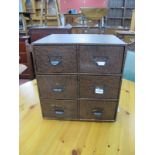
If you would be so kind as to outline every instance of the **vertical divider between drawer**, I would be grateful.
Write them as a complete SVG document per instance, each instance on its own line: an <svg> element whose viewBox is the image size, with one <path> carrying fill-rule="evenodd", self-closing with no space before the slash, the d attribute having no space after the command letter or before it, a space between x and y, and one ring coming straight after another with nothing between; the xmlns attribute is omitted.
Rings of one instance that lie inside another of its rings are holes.
<svg viewBox="0 0 155 155"><path fill-rule="evenodd" d="M76 45L76 50L77 64L77 117L79 120L80 108L80 99L79 101L80 93L80 78L79 74L80 70L80 56L79 47L80 49L79 45Z"/></svg>

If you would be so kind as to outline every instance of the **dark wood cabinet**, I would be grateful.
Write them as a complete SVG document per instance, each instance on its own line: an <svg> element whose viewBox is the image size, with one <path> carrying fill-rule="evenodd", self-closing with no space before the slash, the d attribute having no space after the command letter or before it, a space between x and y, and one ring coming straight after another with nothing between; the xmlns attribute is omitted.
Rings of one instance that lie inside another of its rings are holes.
<svg viewBox="0 0 155 155"><path fill-rule="evenodd" d="M32 58L32 54L27 50L26 46L26 42L29 43L30 41L30 37L28 36L20 36L19 39L19 54L20 60L19 58L19 63L23 64L27 66L27 68L20 76L19 74L19 78L24 79L33 79L34 77L34 71Z"/></svg>
<svg viewBox="0 0 155 155"><path fill-rule="evenodd" d="M28 33L31 38L31 42L32 42L47 36L47 35L54 34L69 34L71 33L71 29L70 27L60 26L44 26L40 27L35 27L29 28L29 32Z"/></svg>
<svg viewBox="0 0 155 155"><path fill-rule="evenodd" d="M46 37L33 43L33 55L35 64L36 74L39 91L40 100L41 104L42 114L44 118L55 119L79 120L98 121L113 121L116 119L116 115L119 101L123 66L125 58L125 48L126 44L117 37L112 35L78 34L54 34Z"/></svg>

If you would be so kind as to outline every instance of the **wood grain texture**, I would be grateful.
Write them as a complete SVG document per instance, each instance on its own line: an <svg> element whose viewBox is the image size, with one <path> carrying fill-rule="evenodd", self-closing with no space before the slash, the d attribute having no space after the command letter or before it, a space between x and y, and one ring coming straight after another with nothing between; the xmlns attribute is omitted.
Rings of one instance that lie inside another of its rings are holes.
<svg viewBox="0 0 155 155"><path fill-rule="evenodd" d="M40 99L41 104L42 108L42 113L44 118L51 119L65 119L70 120L74 119L73 120L77 118L77 101L75 100L54 100L44 99Z"/></svg>
<svg viewBox="0 0 155 155"><path fill-rule="evenodd" d="M82 100L84 101L80 101L80 118L83 119L101 120L115 120L114 115L115 117L115 113L117 106L117 102L111 101L102 101L98 100L94 101L90 101Z"/></svg>
<svg viewBox="0 0 155 155"><path fill-rule="evenodd" d="M80 78L80 98L98 99L118 99L119 95L119 89L120 85L121 77L117 76L95 76L85 75L81 75ZM101 94L94 91L98 88L103 89L103 94L102 92Z"/></svg>
<svg viewBox="0 0 155 155"><path fill-rule="evenodd" d="M112 73L112 74L121 73L123 57L124 49L124 47L118 46L81 46L79 48L81 49L79 50L80 56L80 72L84 73L88 73L99 74L99 73L103 74ZM106 65L102 66L97 65L97 62L105 62L105 64Z"/></svg>
<svg viewBox="0 0 155 155"><path fill-rule="evenodd" d="M38 94L36 81L35 80L20 86L20 149L20 155L71 155L75 154L80 155L134 155L134 83L126 80L123 80L119 107L120 111L117 116L117 121L113 123L105 123L89 122L71 121L49 120L44 120L41 115L41 111L40 107Z"/></svg>
<svg viewBox="0 0 155 155"><path fill-rule="evenodd" d="M36 62L37 66L36 70L37 74L45 74L58 73L62 73L66 72L71 73L77 72L76 52L76 46L35 46L34 49L34 53L35 57L34 58ZM51 62L51 61L55 61L56 60L60 61L60 64L56 65L52 65Z"/></svg>
<svg viewBox="0 0 155 155"><path fill-rule="evenodd" d="M76 99L77 97L77 76L73 75L60 75L62 76L56 75L37 75L37 78L40 95L40 98L53 99Z"/></svg>
<svg viewBox="0 0 155 155"><path fill-rule="evenodd" d="M58 45L53 45L52 35L51 38L51 44L45 46L37 45L33 46L34 60L35 63L38 83L40 98L49 99L64 99L69 100L67 99L77 100L77 120L79 117L79 110L80 112L79 103L80 99L116 99L116 101L119 97L120 88L121 80L121 76L115 76L116 73L121 75L122 71L122 66L124 58L125 50L124 46L113 45L113 43L119 38L109 35L91 35L81 35L85 38L82 39L92 42L95 38L97 39L102 38L103 43L111 40L111 46L103 45L105 46L93 45L79 45L74 43L70 40L70 46L62 44ZM118 103L117 106L113 106L113 109L107 111L111 112L110 117L107 117L107 114L105 112L105 117L102 117L104 121L109 121L114 121L115 115L116 112L112 112L113 110L117 111ZM55 35L55 37L68 37L69 39L75 39L76 42L79 39L72 37L77 35ZM95 115L104 115L103 112L96 111ZM94 115L90 110L88 111L89 115ZM111 74L113 76L104 76L107 74ZM80 75L80 73L84 73L86 75ZM69 75L66 78L66 72ZM57 73L62 74L60 75L55 75ZM60 111L60 113L64 113L64 111ZM74 79L72 75L70 74L74 74ZM89 116L85 119L90 118ZM88 74L92 74L91 76ZM105 118L109 118L107 120Z"/></svg>

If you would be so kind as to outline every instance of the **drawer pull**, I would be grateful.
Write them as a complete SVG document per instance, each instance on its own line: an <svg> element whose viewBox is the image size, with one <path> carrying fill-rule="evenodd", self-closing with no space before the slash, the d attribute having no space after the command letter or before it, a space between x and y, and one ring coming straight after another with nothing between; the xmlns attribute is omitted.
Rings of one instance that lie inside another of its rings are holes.
<svg viewBox="0 0 155 155"><path fill-rule="evenodd" d="M95 94L104 94L104 89L99 87L96 87L95 90Z"/></svg>
<svg viewBox="0 0 155 155"><path fill-rule="evenodd" d="M106 61L96 61L96 64L99 66L105 66L106 65Z"/></svg>
<svg viewBox="0 0 155 155"><path fill-rule="evenodd" d="M107 62L107 59L103 57L104 58L94 58L95 64L99 67L101 67L106 66Z"/></svg>
<svg viewBox="0 0 155 155"><path fill-rule="evenodd" d="M92 110L92 114L97 117L101 117L103 114L103 112L98 110Z"/></svg>
<svg viewBox="0 0 155 155"><path fill-rule="evenodd" d="M64 115L64 110L55 110L55 114L60 116L63 115Z"/></svg>
<svg viewBox="0 0 155 155"><path fill-rule="evenodd" d="M49 58L50 64L53 66L57 66L61 64L62 61L62 57L58 56L52 56L50 57Z"/></svg>
<svg viewBox="0 0 155 155"><path fill-rule="evenodd" d="M60 93L64 91L64 88L53 88L52 91L56 93Z"/></svg>
<svg viewBox="0 0 155 155"><path fill-rule="evenodd" d="M50 61L51 65L56 66L60 64L61 62L61 60L52 60Z"/></svg>

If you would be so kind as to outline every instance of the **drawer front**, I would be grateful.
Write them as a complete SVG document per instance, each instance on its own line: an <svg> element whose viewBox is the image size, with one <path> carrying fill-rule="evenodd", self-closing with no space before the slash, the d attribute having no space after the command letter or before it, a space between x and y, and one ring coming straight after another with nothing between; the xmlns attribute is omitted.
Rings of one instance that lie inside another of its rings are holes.
<svg viewBox="0 0 155 155"><path fill-rule="evenodd" d="M39 76L38 74L37 79L39 89L40 97L41 98L45 98L62 99L73 99L77 97L77 76L59 75L44 75L46 76L41 75Z"/></svg>
<svg viewBox="0 0 155 155"><path fill-rule="evenodd" d="M119 96L119 90L121 77L117 76L93 76L81 75L80 78L80 98L89 98L106 99L117 99Z"/></svg>
<svg viewBox="0 0 155 155"><path fill-rule="evenodd" d="M117 106L117 102L115 101L94 101L82 100L84 101L80 101L80 119L84 119L101 120L115 120L115 113Z"/></svg>
<svg viewBox="0 0 155 155"><path fill-rule="evenodd" d="M60 73L72 73L77 72L77 68L76 53L76 47L74 46L36 46L35 45L34 50L36 65L36 72L42 74Z"/></svg>
<svg viewBox="0 0 155 155"><path fill-rule="evenodd" d="M112 46L80 46L80 72L85 73L105 74L106 73L121 73L122 69L123 55L124 47Z"/></svg>
<svg viewBox="0 0 155 155"><path fill-rule="evenodd" d="M77 117L77 101L71 100L53 100L41 99L41 106L43 118L44 117L56 119L76 119Z"/></svg>

